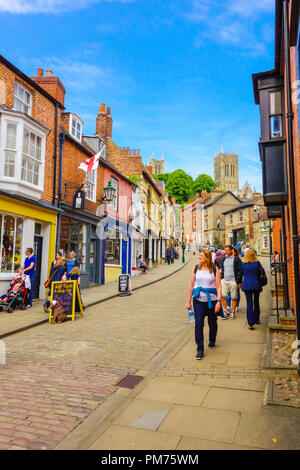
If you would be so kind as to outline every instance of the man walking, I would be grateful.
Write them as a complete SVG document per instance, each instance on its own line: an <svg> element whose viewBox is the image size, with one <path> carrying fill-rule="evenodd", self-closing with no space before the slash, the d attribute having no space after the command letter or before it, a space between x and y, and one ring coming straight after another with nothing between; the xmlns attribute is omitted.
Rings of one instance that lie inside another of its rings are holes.
<svg viewBox="0 0 300 470"><path fill-rule="evenodd" d="M31 284L31 288L29 292L29 303L26 308L31 308L32 306L33 291L34 275L34 268L36 263L36 259L34 255L33 254L33 249L28 247L25 251L26 257L24 264L22 267L22 270L24 274L29 275Z"/></svg>
<svg viewBox="0 0 300 470"><path fill-rule="evenodd" d="M229 314L227 310L227 306L226 297L228 293L230 293L232 302L232 312L229 319L236 319L236 314L238 291L238 287L241 287L243 274L242 273L242 263L240 259L234 255L233 247L230 245L226 245L225 250L226 258L220 263L221 273L222 297L222 303L224 311L224 319L228 318Z"/></svg>

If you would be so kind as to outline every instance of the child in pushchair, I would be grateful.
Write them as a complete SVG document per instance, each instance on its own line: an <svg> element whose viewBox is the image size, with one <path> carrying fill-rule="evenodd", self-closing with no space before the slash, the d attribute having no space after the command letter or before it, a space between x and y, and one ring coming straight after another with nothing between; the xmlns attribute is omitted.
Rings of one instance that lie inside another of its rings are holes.
<svg viewBox="0 0 300 470"><path fill-rule="evenodd" d="M10 286L6 294L0 296L0 311L2 311L3 307L7 307L7 313L13 313L14 309L18 307L23 310L27 309L26 308L26 301L29 294L29 289L25 287L26 275L22 273L22 270L20 269L11 282Z"/></svg>

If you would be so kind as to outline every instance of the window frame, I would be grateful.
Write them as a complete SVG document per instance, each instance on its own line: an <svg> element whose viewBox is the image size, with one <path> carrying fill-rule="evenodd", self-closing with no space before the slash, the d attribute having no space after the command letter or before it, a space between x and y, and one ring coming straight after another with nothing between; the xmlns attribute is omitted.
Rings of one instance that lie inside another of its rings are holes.
<svg viewBox="0 0 300 470"><path fill-rule="evenodd" d="M263 235L262 238L262 247L265 251L266 250L269 248L269 239L268 235ZM266 239L266 244L265 242Z"/></svg>
<svg viewBox="0 0 300 470"><path fill-rule="evenodd" d="M273 89L268 92L268 114L269 136L270 140L281 139L283 138L283 102L282 89L280 88L275 88L277 89ZM280 93L280 99L281 97L280 104L281 109L280 113L271 113L271 95L276 93ZM280 117L280 131L281 135L279 136L272 136L271 119L271 118L275 117Z"/></svg>
<svg viewBox="0 0 300 470"><path fill-rule="evenodd" d="M111 175L110 174L110 179L111 183L115 190L114 199L109 203L109 207L112 212L118 212L119 208L119 181L115 176ZM117 187L113 186L113 183L117 183Z"/></svg>
<svg viewBox="0 0 300 470"><path fill-rule="evenodd" d="M16 270L6 271L2 271L2 249L3 236L4 218L7 217L12 217L14 220L14 229L13 252L12 257L13 261L12 263L14 267L15 261L14 262L16 250L15 252L16 246L16 235L17 221L18 219L22 220L22 234L23 236L24 225L24 217L21 216L17 214L8 213L8 212L1 211L0 214L0 270L0 279L7 278L7 276L12 277L16 274ZM21 245L20 249L20 253L21 261L20 265L21 267L23 262L22 253L23 237L22 235L20 246Z"/></svg>
<svg viewBox="0 0 300 470"><path fill-rule="evenodd" d="M95 169L90 172L87 172L86 176L85 191L85 195L86 199L90 201L95 203L96 202L97 194L97 169ZM92 189L92 197L89 197L88 195L88 191L91 189L87 187L90 185L91 185ZM94 174L94 182L90 180L88 180L88 175L91 175Z"/></svg>
<svg viewBox="0 0 300 470"><path fill-rule="evenodd" d="M16 79L14 86L14 100L13 109L18 112L22 112L30 116L32 115L32 92L26 87L18 81ZM19 97L16 94L16 87L18 87L22 89L26 94L27 92L30 98L30 104L28 104ZM22 106L22 110L18 110L16 106L16 100L17 100L23 104L21 105L27 106L28 106L29 110L29 112L24 111L23 106Z"/></svg>
<svg viewBox="0 0 300 470"><path fill-rule="evenodd" d="M238 223L242 223L244 222L243 215L243 211L239 211L238 218Z"/></svg>
<svg viewBox="0 0 300 470"><path fill-rule="evenodd" d="M72 137L77 141L81 143L82 139L82 137L83 131L82 133L84 123L77 115L70 113L69 122L69 132ZM80 125L80 136L78 139L77 134L77 127L79 123ZM74 135L72 131L73 127L75 128L75 135ZM73 119L75 122L75 127L73 125Z"/></svg>

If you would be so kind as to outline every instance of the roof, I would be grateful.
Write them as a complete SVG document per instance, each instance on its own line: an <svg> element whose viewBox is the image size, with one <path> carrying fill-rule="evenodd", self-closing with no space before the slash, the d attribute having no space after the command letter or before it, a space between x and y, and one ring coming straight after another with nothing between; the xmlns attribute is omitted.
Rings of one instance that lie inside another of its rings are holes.
<svg viewBox="0 0 300 470"><path fill-rule="evenodd" d="M64 106L57 100L51 95L41 87L33 80L26 75L20 70L11 63L4 57L0 54L0 63L2 63L8 68L21 78L33 88L34 88L41 94L54 104L59 106L60 108L64 109Z"/></svg>
<svg viewBox="0 0 300 470"><path fill-rule="evenodd" d="M204 205L205 208L209 207L214 204L219 200L223 198L226 194L231 194L239 203L240 201L240 199L230 191L226 191L226 192L219 195L214 198L210 199L212 200L210 201L205 204Z"/></svg>
<svg viewBox="0 0 300 470"><path fill-rule="evenodd" d="M245 201L237 206L233 208L223 212L223 214L228 214L226 213L234 212L238 210L253 206L257 200L262 198L262 196L259 196L252 199Z"/></svg>

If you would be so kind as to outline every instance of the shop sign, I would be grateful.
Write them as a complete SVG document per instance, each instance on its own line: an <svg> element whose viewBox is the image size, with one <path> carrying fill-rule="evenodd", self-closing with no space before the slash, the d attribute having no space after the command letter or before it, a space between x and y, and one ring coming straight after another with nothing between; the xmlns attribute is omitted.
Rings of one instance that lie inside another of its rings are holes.
<svg viewBox="0 0 300 470"><path fill-rule="evenodd" d="M121 274L120 276L119 274L118 285L118 295L121 296L128 296L132 294L131 290L130 275L126 274Z"/></svg>
<svg viewBox="0 0 300 470"><path fill-rule="evenodd" d="M85 192L80 190L79 190L75 192L74 191L73 200L73 209L78 210L84 210L85 194Z"/></svg>

